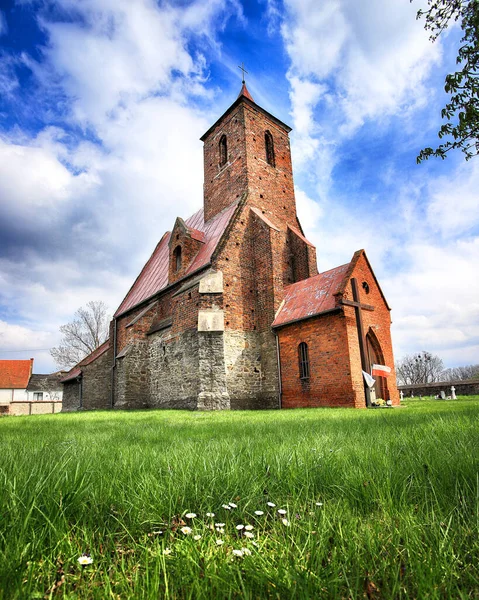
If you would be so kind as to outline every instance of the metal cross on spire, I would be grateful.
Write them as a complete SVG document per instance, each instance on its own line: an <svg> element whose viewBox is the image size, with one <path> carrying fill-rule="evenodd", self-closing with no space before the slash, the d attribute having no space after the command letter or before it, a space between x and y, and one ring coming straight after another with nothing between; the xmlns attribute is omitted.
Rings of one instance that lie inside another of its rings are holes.
<svg viewBox="0 0 479 600"><path fill-rule="evenodd" d="M244 62L242 62L242 65L237 67L241 70L242 70L242 83L245 84L245 76L244 78L245 73L248 74L248 73L244 67Z"/></svg>

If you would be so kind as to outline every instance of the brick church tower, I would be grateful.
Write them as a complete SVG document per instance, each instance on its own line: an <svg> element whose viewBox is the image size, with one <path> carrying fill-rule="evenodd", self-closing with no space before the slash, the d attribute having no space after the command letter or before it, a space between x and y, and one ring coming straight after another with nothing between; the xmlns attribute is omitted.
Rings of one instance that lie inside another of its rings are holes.
<svg viewBox="0 0 479 600"><path fill-rule="evenodd" d="M357 252L350 263L318 275L314 246L305 238L296 211L288 126L256 104L244 84L237 99L201 138L204 143L204 208L186 220L178 217L171 232L166 232L114 315L108 341L69 372L65 379L64 409L157 407L203 409L279 408L289 406L364 406L370 402L370 393L365 388L361 371L371 369L371 361L393 366L389 309L363 251ZM398 400L393 374L378 390L395 404Z"/></svg>

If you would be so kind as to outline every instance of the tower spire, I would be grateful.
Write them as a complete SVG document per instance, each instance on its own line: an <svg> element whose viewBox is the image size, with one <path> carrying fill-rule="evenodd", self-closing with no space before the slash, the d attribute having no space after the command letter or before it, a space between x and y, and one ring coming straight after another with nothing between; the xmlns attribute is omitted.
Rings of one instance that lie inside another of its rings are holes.
<svg viewBox="0 0 479 600"><path fill-rule="evenodd" d="M242 62L241 66L238 66L239 69L242 70L242 87L238 97L244 96L253 102L255 102L254 101L246 86L245 79L245 73L248 74L244 66L244 62Z"/></svg>

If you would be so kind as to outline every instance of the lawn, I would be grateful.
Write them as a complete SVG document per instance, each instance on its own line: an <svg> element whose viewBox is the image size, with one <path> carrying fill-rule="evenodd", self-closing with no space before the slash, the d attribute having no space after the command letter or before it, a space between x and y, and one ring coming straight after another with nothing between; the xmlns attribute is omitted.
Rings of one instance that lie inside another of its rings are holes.
<svg viewBox="0 0 479 600"><path fill-rule="evenodd" d="M0 598L277 598L479 598L479 398L454 401L406 401L400 409L315 409L288 411L207 413L171 411L102 412L2 418L0 422Z"/></svg>

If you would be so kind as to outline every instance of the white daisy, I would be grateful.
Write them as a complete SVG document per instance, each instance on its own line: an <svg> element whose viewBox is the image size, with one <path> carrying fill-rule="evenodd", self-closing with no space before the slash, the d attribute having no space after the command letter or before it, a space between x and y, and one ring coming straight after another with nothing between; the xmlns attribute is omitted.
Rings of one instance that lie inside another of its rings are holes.
<svg viewBox="0 0 479 600"><path fill-rule="evenodd" d="M240 524L236 526L237 531L238 530L241 530L245 528L246 527L242 524Z"/></svg>
<svg viewBox="0 0 479 600"><path fill-rule="evenodd" d="M276 507L275 503L269 501L268 500L267 505L270 507Z"/></svg>
<svg viewBox="0 0 479 600"><path fill-rule="evenodd" d="M231 510L231 508L228 504L224 504L223 503L222 508L227 510Z"/></svg>
<svg viewBox="0 0 479 600"><path fill-rule="evenodd" d="M241 557L243 556L243 551L238 549L233 549L232 553L236 556Z"/></svg>
<svg viewBox="0 0 479 600"><path fill-rule="evenodd" d="M216 541L216 545L220 546L224 544L224 541L220 539L217 539Z"/></svg>
<svg viewBox="0 0 479 600"><path fill-rule="evenodd" d="M192 529L190 527L186 526L185 526L180 529L180 530L184 535L188 535L192 533Z"/></svg>
<svg viewBox="0 0 479 600"><path fill-rule="evenodd" d="M225 523L215 523L215 527L217 528L221 528L225 526Z"/></svg>
<svg viewBox="0 0 479 600"><path fill-rule="evenodd" d="M290 522L285 518L283 519L282 520L283 525L288 526L290 526Z"/></svg>
<svg viewBox="0 0 479 600"><path fill-rule="evenodd" d="M187 513L185 516L185 518L189 519L193 519L197 516L196 513Z"/></svg>
<svg viewBox="0 0 479 600"><path fill-rule="evenodd" d="M82 554L78 559L79 564L83 566L87 565L92 564L93 560L90 555L86 554Z"/></svg>
<svg viewBox="0 0 479 600"><path fill-rule="evenodd" d="M223 528L218 528L217 527L216 532L220 534L224 534L225 533L225 529Z"/></svg>
<svg viewBox="0 0 479 600"><path fill-rule="evenodd" d="M245 528L246 531L250 531L254 529L255 528L251 525L246 525Z"/></svg>
<svg viewBox="0 0 479 600"><path fill-rule="evenodd" d="M229 506L232 508L237 508L237 505L235 503L231 502L229 502Z"/></svg>
<svg viewBox="0 0 479 600"><path fill-rule="evenodd" d="M254 538L254 534L252 532L248 531L247 530L244 534L244 537L251 539Z"/></svg>
<svg viewBox="0 0 479 600"><path fill-rule="evenodd" d="M278 509L278 514L282 515L286 515L287 513L288 512L284 509Z"/></svg>
<svg viewBox="0 0 479 600"><path fill-rule="evenodd" d="M202 536L199 534L197 534L192 538L197 541L201 539Z"/></svg>
<svg viewBox="0 0 479 600"><path fill-rule="evenodd" d="M257 510L253 512L255 513L255 514L259 516L264 515L264 511L258 510Z"/></svg>
<svg viewBox="0 0 479 600"><path fill-rule="evenodd" d="M206 515L207 517L211 518L215 516L215 513L211 512L207 512Z"/></svg>
<svg viewBox="0 0 479 600"><path fill-rule="evenodd" d="M244 556L245 555L252 555L251 550L248 549L250 548L242 548L241 550Z"/></svg>
<svg viewBox="0 0 479 600"><path fill-rule="evenodd" d="M171 549L167 547L167 548L164 549L163 552L164 555L170 555L172 553Z"/></svg>
<svg viewBox="0 0 479 600"><path fill-rule="evenodd" d="M315 502L316 506L321 507L323 506L323 503L321 502L316 502L316 504Z"/></svg>

